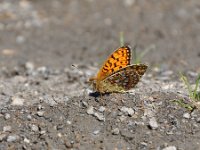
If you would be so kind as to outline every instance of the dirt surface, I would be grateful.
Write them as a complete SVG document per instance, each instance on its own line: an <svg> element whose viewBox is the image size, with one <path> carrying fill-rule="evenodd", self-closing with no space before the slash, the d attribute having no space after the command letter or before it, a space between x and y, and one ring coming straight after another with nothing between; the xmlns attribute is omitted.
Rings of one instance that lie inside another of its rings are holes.
<svg viewBox="0 0 200 150"><path fill-rule="evenodd" d="M172 0L168 1L144 0L128 0L120 1L112 0L106 1L84 0L0 0L0 149L76 149L85 150L104 149L108 150L112 149L119 150L129 149L148 150L200 150L200 111L188 96L188 92L180 78L179 72L183 72L188 78L192 86L200 71L200 0ZM137 54L149 50L147 54L142 58L142 63L148 64L148 70L137 86L126 93L121 94L117 93L99 95L93 91L87 82L89 77L95 75L103 61L120 45L119 38L120 32L124 33L125 42L132 46L137 45ZM71 67L73 63L78 64L78 69ZM191 105L194 109L185 108L186 104ZM183 100L185 105L178 104L178 100Z"/></svg>

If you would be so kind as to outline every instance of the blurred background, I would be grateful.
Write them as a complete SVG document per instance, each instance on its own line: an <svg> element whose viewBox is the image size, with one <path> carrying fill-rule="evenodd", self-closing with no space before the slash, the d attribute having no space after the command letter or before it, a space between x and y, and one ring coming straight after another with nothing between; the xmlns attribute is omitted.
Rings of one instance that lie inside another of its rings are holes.
<svg viewBox="0 0 200 150"><path fill-rule="evenodd" d="M142 59L142 62L164 69L181 70L188 70L200 71L200 0L159 0L109 0L105 1L89 0L0 0L0 67L13 67L27 62L31 62L38 66L48 66L54 68L62 68L71 66L71 64L77 64L86 66L96 64L100 65L110 53L120 46L120 32L124 32L124 37L125 43L129 43L132 47L137 44L137 54L150 49Z"/></svg>

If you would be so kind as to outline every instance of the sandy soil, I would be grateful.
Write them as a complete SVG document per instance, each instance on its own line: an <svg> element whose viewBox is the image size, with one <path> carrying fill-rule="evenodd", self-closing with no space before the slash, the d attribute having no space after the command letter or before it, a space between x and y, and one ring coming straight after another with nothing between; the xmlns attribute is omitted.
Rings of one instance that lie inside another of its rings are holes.
<svg viewBox="0 0 200 150"><path fill-rule="evenodd" d="M111 0L107 1L87 0L0 0L0 149L78 149L83 150L106 149L125 150L123 149L154 150L200 150L200 111L194 105L189 97L188 92L180 78L179 72L183 72L193 85L200 71L200 0L175 0L171 1L141 0L127 0L121 1ZM117 93L107 94L100 96L93 91L87 82L89 77L95 75L103 61L120 45L120 32L124 32L124 41L131 46L137 45L137 54L148 51L141 61L149 66L148 70L138 85L126 93L121 94ZM74 64L78 65L78 69L70 67ZM179 99L183 101L185 105L178 104ZM190 104L193 109L184 108Z"/></svg>

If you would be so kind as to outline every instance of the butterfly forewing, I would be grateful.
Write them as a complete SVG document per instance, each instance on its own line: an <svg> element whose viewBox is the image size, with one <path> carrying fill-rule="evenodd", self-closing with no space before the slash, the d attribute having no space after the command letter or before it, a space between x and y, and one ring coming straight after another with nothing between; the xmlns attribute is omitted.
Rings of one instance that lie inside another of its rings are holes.
<svg viewBox="0 0 200 150"><path fill-rule="evenodd" d="M97 75L98 80L99 79L103 79L115 72L129 65L130 65L131 55L131 48L128 46L124 46L117 49L117 50L110 55L101 68Z"/></svg>

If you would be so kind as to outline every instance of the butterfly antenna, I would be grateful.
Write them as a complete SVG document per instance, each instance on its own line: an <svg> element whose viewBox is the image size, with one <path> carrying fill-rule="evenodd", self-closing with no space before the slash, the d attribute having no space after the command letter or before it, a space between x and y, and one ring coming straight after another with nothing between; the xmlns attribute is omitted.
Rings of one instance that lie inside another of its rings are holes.
<svg viewBox="0 0 200 150"><path fill-rule="evenodd" d="M87 78L88 80L89 76L89 75L79 69L79 66L75 64L72 64L71 67L75 70L81 75L84 75L86 79ZM87 91L86 93L87 89L89 89L90 85L86 84L83 83L80 79L81 78L78 79L79 83L83 86L84 92L85 97L86 95ZM88 81L85 82L88 83ZM86 87L86 85L87 85L87 86Z"/></svg>

